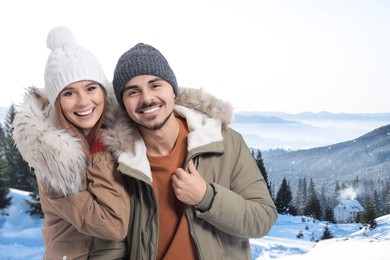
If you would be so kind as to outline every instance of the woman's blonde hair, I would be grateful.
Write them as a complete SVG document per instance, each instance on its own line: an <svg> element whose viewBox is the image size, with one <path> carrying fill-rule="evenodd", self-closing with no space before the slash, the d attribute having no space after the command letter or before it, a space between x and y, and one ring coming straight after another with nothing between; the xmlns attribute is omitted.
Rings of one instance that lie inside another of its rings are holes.
<svg viewBox="0 0 390 260"><path fill-rule="evenodd" d="M80 128L71 123L65 116L63 113L61 106L59 97L58 96L55 102L55 112L60 126L67 130L72 136L78 138L86 152L89 152L92 141L96 139L103 124L104 118L106 113L107 103L107 95L105 89L99 84L104 94L104 106L103 111L101 116L97 122L92 128L88 135L89 136L85 136Z"/></svg>

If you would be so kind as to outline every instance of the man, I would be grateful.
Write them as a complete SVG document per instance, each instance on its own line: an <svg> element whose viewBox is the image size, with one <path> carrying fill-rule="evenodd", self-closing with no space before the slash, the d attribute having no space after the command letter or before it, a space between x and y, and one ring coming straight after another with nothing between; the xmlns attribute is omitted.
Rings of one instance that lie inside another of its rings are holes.
<svg viewBox="0 0 390 260"><path fill-rule="evenodd" d="M240 135L226 126L234 115L231 106L199 90L189 89L179 89L175 75L164 56L152 46L140 43L123 54L118 61L114 73L113 86L117 100L124 111L125 116L114 122L114 126L108 132L108 139L117 144L108 144L118 158L118 168L127 178L131 199L131 213L128 237L131 259L221 259L224 257L234 259L251 259L249 238L261 237L267 234L277 218L277 212L270 196L263 178L248 148Z"/></svg>

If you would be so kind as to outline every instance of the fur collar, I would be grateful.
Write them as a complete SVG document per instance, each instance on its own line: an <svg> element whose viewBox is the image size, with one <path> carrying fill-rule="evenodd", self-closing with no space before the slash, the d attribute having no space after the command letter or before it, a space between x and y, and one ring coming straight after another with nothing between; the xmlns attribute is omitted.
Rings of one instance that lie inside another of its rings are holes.
<svg viewBox="0 0 390 260"><path fill-rule="evenodd" d="M13 122L13 137L15 144L25 161L27 161L30 167L34 168L37 179L56 191L65 196L78 193L82 181L83 172L86 167L86 159L81 144L65 130L58 127L54 108L49 104L48 99L43 90L32 87L27 90L24 100Z"/></svg>
<svg viewBox="0 0 390 260"><path fill-rule="evenodd" d="M183 88L179 88L179 93L175 101L175 112L186 119L190 132L188 140L189 145L189 149L215 141L222 141L221 127L227 127L231 122L233 118L233 107L228 103L217 98L201 89ZM118 107L116 112L110 114L115 116L115 118L107 118L107 125L109 126L103 137L103 141L118 161L146 173L150 179L149 166L146 156L146 147L137 128L132 122L125 111Z"/></svg>

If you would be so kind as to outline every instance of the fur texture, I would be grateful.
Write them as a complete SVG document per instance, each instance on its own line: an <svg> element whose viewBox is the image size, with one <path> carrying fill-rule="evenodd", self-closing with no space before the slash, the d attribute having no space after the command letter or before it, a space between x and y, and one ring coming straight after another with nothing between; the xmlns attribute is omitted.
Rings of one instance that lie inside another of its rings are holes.
<svg viewBox="0 0 390 260"><path fill-rule="evenodd" d="M139 134L137 129L128 116L126 111L120 108L119 105L114 106L109 114L111 115L106 118L106 121L108 128L104 136L103 141L107 147L111 150L117 159L123 153L135 156L135 139ZM232 106L227 102L221 100L206 92L202 89L186 88L179 88L179 93L175 100L175 105L179 105L191 109L193 109L221 122L223 127L227 127L231 123L234 114Z"/></svg>
<svg viewBox="0 0 390 260"><path fill-rule="evenodd" d="M179 88L179 94L175 101L175 104L184 106L198 111L207 114L210 118L218 119L222 122L222 126L225 127L232 122L234 114L234 110L230 103L216 98L216 97L209 93L205 92L203 88L198 89L190 88Z"/></svg>
<svg viewBox="0 0 390 260"><path fill-rule="evenodd" d="M13 123L13 138L16 145L25 161L27 161L30 167L34 168L37 179L59 193L65 196L78 193L80 187L82 183L82 174L86 167L86 159L80 143L65 130L58 127L54 108L50 105L47 97L42 91L32 87L27 90L21 109L17 114Z"/></svg>

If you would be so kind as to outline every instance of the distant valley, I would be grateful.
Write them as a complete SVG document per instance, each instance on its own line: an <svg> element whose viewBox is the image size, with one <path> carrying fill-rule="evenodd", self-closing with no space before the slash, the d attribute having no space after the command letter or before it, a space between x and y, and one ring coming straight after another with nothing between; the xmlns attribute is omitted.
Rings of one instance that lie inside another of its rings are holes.
<svg viewBox="0 0 390 260"><path fill-rule="evenodd" d="M381 127L353 140L327 146L303 150L289 152L276 155L268 154L267 152L263 153L264 164L267 170L269 180L278 185L285 176L290 182L291 186L295 187L299 178L312 178L318 187L326 187L328 192L333 191L336 182L343 183L351 183L357 179L378 184L379 183L384 184L390 180L390 124Z"/></svg>
<svg viewBox="0 0 390 260"><path fill-rule="evenodd" d="M354 139L384 125L390 124L390 113L364 114L337 114L324 112L318 113L309 113L293 114L273 112L237 112L231 127L242 134L249 147L262 150L261 151L280 148L291 150L307 149L329 145Z"/></svg>
<svg viewBox="0 0 390 260"><path fill-rule="evenodd" d="M259 149L262 153L269 180L276 190L285 176L295 193L298 180L304 178L308 180L312 179L316 185L317 189L325 188L326 193L331 196L336 184L349 184L358 179L370 184L370 192L383 190L386 183L390 181L390 113L376 114L349 114L315 113L304 113L295 115L283 113L265 112L258 112L248 113L236 113L232 128L240 132L250 148L254 150ZM283 152L280 148L287 150Z"/></svg>

